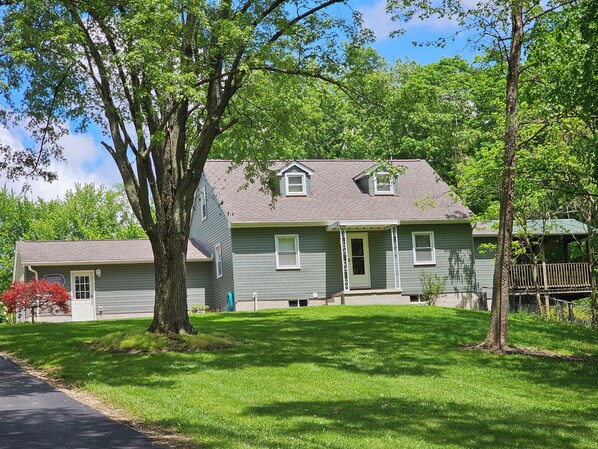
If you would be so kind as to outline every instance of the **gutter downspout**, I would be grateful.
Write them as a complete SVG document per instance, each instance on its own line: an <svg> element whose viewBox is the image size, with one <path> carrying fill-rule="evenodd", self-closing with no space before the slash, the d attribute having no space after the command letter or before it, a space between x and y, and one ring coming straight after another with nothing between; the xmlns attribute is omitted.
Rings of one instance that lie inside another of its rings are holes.
<svg viewBox="0 0 598 449"><path fill-rule="evenodd" d="M38 272L36 270L32 269L32 268L29 264L27 267L29 271L31 271L35 276L35 280L39 280Z"/></svg>
<svg viewBox="0 0 598 449"><path fill-rule="evenodd" d="M17 271L17 267L18 253L16 247L15 247L13 255L13 282L17 280L16 277Z"/></svg>

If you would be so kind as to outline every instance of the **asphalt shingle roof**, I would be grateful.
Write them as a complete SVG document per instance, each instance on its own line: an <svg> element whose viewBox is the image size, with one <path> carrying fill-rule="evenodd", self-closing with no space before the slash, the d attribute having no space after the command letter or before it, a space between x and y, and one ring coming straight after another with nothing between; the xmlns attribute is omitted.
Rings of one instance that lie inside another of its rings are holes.
<svg viewBox="0 0 598 449"><path fill-rule="evenodd" d="M549 235L553 236L570 235L588 235L587 226L575 219L552 219L547 221L537 220L527 220L527 231L533 235ZM498 220L490 221L478 222L474 225L473 232L474 236L498 236ZM517 235L523 231L519 224L514 223L513 235Z"/></svg>
<svg viewBox="0 0 598 449"><path fill-rule="evenodd" d="M44 265L76 263L97 263L112 264L137 262L142 263L150 263L154 261L151 245L148 239L136 239L132 240L90 240L68 241L20 241L16 243L16 249L20 256L22 265ZM187 261L195 261L210 260L210 256L206 254L196 245L189 241L187 256Z"/></svg>
<svg viewBox="0 0 598 449"><path fill-rule="evenodd" d="M365 160L305 160L297 161L315 171L311 177L311 195L304 197L278 197L273 205L271 195L262 192L260 183L247 183L243 165L232 169L230 161L219 161L211 160L206 163L204 171L222 207L231 223L287 222L307 222L353 220L440 220L469 218L472 212L452 195L448 186L424 160L399 160L392 163L406 167L405 173L399 176L397 182L398 196L371 196L361 191L353 178L373 166L376 162ZM275 162L271 168L277 170L284 166L285 162Z"/></svg>

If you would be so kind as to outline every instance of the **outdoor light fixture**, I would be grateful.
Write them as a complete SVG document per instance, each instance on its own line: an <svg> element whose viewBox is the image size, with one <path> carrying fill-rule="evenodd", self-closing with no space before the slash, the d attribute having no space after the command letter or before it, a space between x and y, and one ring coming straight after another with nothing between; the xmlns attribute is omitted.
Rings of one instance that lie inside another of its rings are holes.
<svg viewBox="0 0 598 449"><path fill-rule="evenodd" d="M95 272L95 273L97 277L101 277L101 269L99 268L97 268Z"/></svg>

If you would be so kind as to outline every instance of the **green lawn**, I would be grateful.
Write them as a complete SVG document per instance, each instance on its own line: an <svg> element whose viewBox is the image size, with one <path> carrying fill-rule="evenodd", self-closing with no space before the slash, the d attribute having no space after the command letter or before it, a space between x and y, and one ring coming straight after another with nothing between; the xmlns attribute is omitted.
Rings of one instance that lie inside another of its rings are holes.
<svg viewBox="0 0 598 449"><path fill-rule="evenodd" d="M516 355L500 356L482 352L459 350L459 344L480 341L485 335L488 319L487 313L428 307L380 307L324 307L229 314L209 314L192 317L194 325L204 333L227 334L243 344L235 348L215 352L142 354L100 353L89 350L86 343L108 332L146 327L148 320L0 326L0 348L48 370L147 422L172 428L193 438L199 447L210 448L544 448L596 448L598 437L598 331L519 316L511 317L511 344L539 348L567 354L591 356L588 360L575 362Z"/></svg>

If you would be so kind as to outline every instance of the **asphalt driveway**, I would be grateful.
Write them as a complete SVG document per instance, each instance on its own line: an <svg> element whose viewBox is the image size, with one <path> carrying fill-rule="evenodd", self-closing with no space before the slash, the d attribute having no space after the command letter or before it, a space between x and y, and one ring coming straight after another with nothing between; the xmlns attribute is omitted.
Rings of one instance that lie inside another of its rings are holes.
<svg viewBox="0 0 598 449"><path fill-rule="evenodd" d="M41 380L22 371L16 364L0 356L0 448L7 449L66 448L81 449L157 449L162 447L144 435L122 424L116 422L95 410L73 399Z"/></svg>

